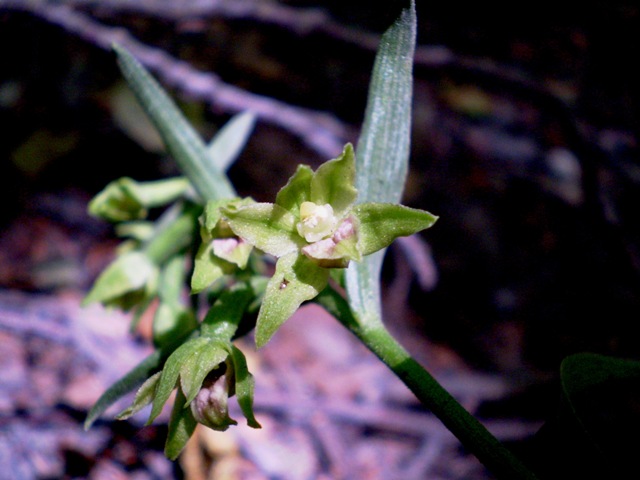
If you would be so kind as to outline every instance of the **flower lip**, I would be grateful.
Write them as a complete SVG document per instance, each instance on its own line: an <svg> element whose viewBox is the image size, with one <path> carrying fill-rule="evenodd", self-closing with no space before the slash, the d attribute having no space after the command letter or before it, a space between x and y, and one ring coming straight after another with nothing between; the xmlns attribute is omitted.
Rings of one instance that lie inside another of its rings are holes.
<svg viewBox="0 0 640 480"><path fill-rule="evenodd" d="M329 204L318 205L313 202L305 201L300 206L300 222L297 223L296 227L300 236L304 237L307 242L313 243L332 235L338 223L338 219L334 214L333 207Z"/></svg>

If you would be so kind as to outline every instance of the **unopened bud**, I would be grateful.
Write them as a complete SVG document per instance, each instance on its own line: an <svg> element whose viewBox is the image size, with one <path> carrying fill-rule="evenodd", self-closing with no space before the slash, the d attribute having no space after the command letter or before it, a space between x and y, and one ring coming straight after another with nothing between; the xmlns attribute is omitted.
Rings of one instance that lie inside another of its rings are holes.
<svg viewBox="0 0 640 480"><path fill-rule="evenodd" d="M226 373L219 375L214 369L204 381L202 387L190 405L194 418L200 423L214 430L221 431L225 431L231 425L237 425L237 422L230 417L228 413L229 383Z"/></svg>

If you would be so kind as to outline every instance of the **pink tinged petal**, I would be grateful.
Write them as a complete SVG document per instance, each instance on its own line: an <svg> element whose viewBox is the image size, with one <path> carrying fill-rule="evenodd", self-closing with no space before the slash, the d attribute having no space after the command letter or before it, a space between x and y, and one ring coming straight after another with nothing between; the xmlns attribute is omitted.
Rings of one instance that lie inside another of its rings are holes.
<svg viewBox="0 0 640 480"><path fill-rule="evenodd" d="M216 239L212 241L213 247L213 251L215 255L223 258L226 256L231 255L236 247L238 246L239 242L236 238L225 238L223 239Z"/></svg>
<svg viewBox="0 0 640 480"><path fill-rule="evenodd" d="M353 219L351 216L341 222L331 238L324 239L302 248L302 253L320 266L326 268L346 268L351 260L360 260L360 256L357 250L356 243L356 231Z"/></svg>
<svg viewBox="0 0 640 480"><path fill-rule="evenodd" d="M336 231L333 236L333 240L337 243L349 239L355 235L356 233L354 222L352 217L348 217L340 223Z"/></svg>
<svg viewBox="0 0 640 480"><path fill-rule="evenodd" d="M348 260L344 259L339 259L333 258L336 246L336 242L331 237L311 244L303 248L302 249L302 253L321 267L328 268L345 268L348 264Z"/></svg>

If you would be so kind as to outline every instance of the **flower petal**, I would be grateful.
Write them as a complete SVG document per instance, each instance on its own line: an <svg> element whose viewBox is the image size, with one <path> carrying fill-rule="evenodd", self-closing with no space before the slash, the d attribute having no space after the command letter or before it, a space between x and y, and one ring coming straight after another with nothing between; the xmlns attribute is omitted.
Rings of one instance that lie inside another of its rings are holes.
<svg viewBox="0 0 640 480"><path fill-rule="evenodd" d="M332 236L328 238L310 244L302 249L302 253L304 254L318 265L324 268L346 268L351 260L360 261L362 257L358 248L358 238L356 220L353 216L349 216L341 222Z"/></svg>
<svg viewBox="0 0 640 480"><path fill-rule="evenodd" d="M190 406L191 412L196 421L216 431L226 431L230 425L237 425L237 422L229 416L228 404L230 380L227 373L217 377L213 374L211 379L208 377L192 402L187 402Z"/></svg>
<svg viewBox="0 0 640 480"><path fill-rule="evenodd" d="M236 265L243 270L246 266L253 247L242 239L234 238L222 238L218 239L214 239L212 242L213 251L214 255Z"/></svg>

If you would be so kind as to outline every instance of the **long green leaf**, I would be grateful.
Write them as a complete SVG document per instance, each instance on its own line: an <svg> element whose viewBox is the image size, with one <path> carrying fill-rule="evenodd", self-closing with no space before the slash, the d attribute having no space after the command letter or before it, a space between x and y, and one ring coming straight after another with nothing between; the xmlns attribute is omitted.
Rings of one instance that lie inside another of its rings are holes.
<svg viewBox="0 0 640 480"><path fill-rule="evenodd" d="M402 10L400 17L383 35L374 66L364 124L357 148L356 161L356 186L359 193L358 202L398 203L401 198L407 173L410 142L413 56L415 48L416 24L415 4L412 0L409 7ZM352 307L359 318L379 321L381 315L379 277L384 251L380 251L349 267L346 276L347 290Z"/></svg>
<svg viewBox="0 0 640 480"><path fill-rule="evenodd" d="M207 147L207 154L209 161L213 163L213 167L221 172L225 172L236 159L238 155L244 146L254 126L256 118L255 114L248 112L244 112L233 117L215 136Z"/></svg>
<svg viewBox="0 0 640 480"><path fill-rule="evenodd" d="M174 103L150 74L124 47L114 44L113 49L118 57L118 63L125 78L145 111L158 130L168 150L201 197L205 200L231 198L235 196L235 191L228 179L210 159L210 154L204 143Z"/></svg>
<svg viewBox="0 0 640 480"><path fill-rule="evenodd" d="M87 415L84 426L87 431L95 421L98 418L112 405L123 396L134 390L141 385L159 369L162 363L164 351L156 350L132 370L106 390L94 405Z"/></svg>

